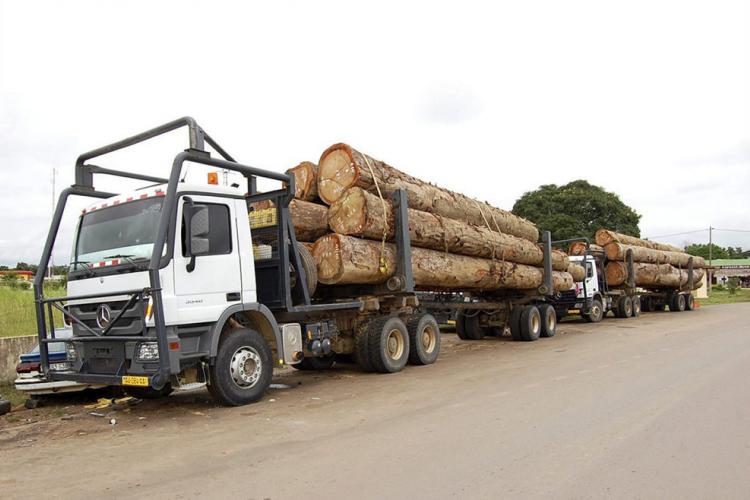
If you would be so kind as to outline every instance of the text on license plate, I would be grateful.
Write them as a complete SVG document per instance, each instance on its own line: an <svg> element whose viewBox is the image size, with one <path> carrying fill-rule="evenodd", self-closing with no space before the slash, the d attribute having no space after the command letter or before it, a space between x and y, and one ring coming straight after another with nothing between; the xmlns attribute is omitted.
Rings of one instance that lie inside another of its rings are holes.
<svg viewBox="0 0 750 500"><path fill-rule="evenodd" d="M129 386L136 386L149 387L149 377L145 376L122 376L122 385Z"/></svg>

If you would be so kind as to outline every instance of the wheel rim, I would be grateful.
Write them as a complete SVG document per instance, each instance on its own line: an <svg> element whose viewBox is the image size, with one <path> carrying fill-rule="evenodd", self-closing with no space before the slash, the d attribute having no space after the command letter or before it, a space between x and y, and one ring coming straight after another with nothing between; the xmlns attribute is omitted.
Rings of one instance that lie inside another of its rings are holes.
<svg viewBox="0 0 750 500"><path fill-rule="evenodd" d="M531 331L535 333L541 330L540 329L541 324L539 316L534 314L531 318Z"/></svg>
<svg viewBox="0 0 750 500"><path fill-rule="evenodd" d="M426 326L423 330L421 336L421 343L423 348L426 353L430 353L434 351L437 341L437 334L432 326Z"/></svg>
<svg viewBox="0 0 750 500"><path fill-rule="evenodd" d="M232 357L230 364L230 374L234 383L239 387L245 389L254 386L260 378L262 366L262 361L258 352L254 348L247 346L242 346L236 350Z"/></svg>
<svg viewBox="0 0 750 500"><path fill-rule="evenodd" d="M392 329L388 334L386 341L386 348L387 354L391 359L396 360L400 359L404 353L405 345L404 337L401 331L397 329Z"/></svg>
<svg viewBox="0 0 750 500"><path fill-rule="evenodd" d="M685 297L681 295L678 298L678 309L684 309L685 305Z"/></svg>
<svg viewBox="0 0 750 500"><path fill-rule="evenodd" d="M598 318L601 312L601 311L598 305L593 305L591 308L590 313L592 317L597 318Z"/></svg>
<svg viewBox="0 0 750 500"><path fill-rule="evenodd" d="M549 313L547 316L547 331L549 332L554 331L556 322L555 316L553 314Z"/></svg>

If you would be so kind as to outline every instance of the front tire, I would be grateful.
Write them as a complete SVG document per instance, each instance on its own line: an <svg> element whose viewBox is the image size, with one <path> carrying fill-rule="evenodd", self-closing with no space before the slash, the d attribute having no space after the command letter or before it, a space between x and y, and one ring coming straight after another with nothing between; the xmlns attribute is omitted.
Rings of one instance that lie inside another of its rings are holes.
<svg viewBox="0 0 750 500"><path fill-rule="evenodd" d="M594 299L591 303L588 312L582 316L587 322L596 323L600 322L603 318L604 314L602 302L598 299Z"/></svg>
<svg viewBox="0 0 750 500"><path fill-rule="evenodd" d="M271 349L260 333L249 329L238 329L226 332L220 342L215 363L210 368L210 380L209 389L212 395L217 401L226 406L239 406L257 401L263 397L271 382L273 366Z"/></svg>

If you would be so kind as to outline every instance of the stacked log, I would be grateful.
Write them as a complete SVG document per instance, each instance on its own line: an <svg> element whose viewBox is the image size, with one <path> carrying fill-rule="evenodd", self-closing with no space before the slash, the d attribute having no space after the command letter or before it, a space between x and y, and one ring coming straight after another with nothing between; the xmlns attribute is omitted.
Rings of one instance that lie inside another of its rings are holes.
<svg viewBox="0 0 750 500"><path fill-rule="evenodd" d="M286 171L295 177L295 198L298 199L312 202L318 200L317 189L317 165L308 161L303 161L296 166Z"/></svg>
<svg viewBox="0 0 750 500"><path fill-rule="evenodd" d="M567 272L570 274L575 282L582 282L585 277L585 269L579 264L574 262L570 262Z"/></svg>
<svg viewBox="0 0 750 500"><path fill-rule="evenodd" d="M669 264L634 263L633 267L635 282L638 286L659 288L660 287L685 287L688 283L688 272L684 269L679 269ZM612 261L606 265L606 273L607 281L610 286L618 286L624 284L627 278L627 269L624 262ZM700 288L700 282L704 274L704 269L697 268L693 270L694 289Z"/></svg>
<svg viewBox="0 0 750 500"><path fill-rule="evenodd" d="M570 245L568 251L568 255L573 256L583 256L586 250L586 242L575 242ZM593 243L589 245L589 254L603 253L604 249L603 247Z"/></svg>
<svg viewBox="0 0 750 500"><path fill-rule="evenodd" d="M605 269L608 285L613 286L619 286L625 284L627 280L627 267L625 263L628 253L632 256L633 264L634 281L636 286L651 288L671 287L680 288L688 285L688 268L692 258L693 274L693 289L698 288L704 273L703 269L706 265L705 260L697 256L692 256L671 245L641 239L607 230L602 229L596 232L596 242L603 247L608 262Z"/></svg>
<svg viewBox="0 0 750 500"><path fill-rule="evenodd" d="M413 246L469 256L473 256L536 266L541 266L543 261L543 253L540 247L528 240L507 234L492 231L486 227L471 225L464 222L423 211L409 208L408 215L410 240ZM345 192L329 208L329 226L335 233L377 240L381 239L384 233L389 241L393 240L395 233L395 215L391 202L357 187L352 187ZM552 255L553 270L564 271L568 269L569 259L564 252L554 251Z"/></svg>
<svg viewBox="0 0 750 500"><path fill-rule="evenodd" d="M339 200L350 187L358 187L375 194L379 189L383 196L389 195L397 189L404 189L407 194L409 207L418 210L479 226L487 227L491 230L523 238L533 242L538 241L539 233L534 224L509 212L475 200L461 194L435 186L406 174L387 164L363 154L346 144L335 144L326 150L320 158L318 170L318 195L323 202L330 205Z"/></svg>
<svg viewBox="0 0 750 500"><path fill-rule="evenodd" d="M411 251L411 262L414 281L418 287L434 290L495 290L503 288L516 289L535 289L543 283L543 271L539 268L522 264L473 257L414 247ZM396 249L394 244L385 244L384 249L380 242L333 233L318 239L313 248L313 255L316 261L319 282L330 285L359 284L383 284L396 270ZM566 272L553 271L553 285L556 290L567 290L573 286L572 277ZM385 262L385 269L381 268L381 251Z"/></svg>
<svg viewBox="0 0 750 500"><path fill-rule="evenodd" d="M329 232L328 223L328 208L323 205L295 199L290 202L289 207L290 216L295 230L295 234L298 241L308 242L312 242ZM268 199L260 202L251 203L249 208L252 210L262 210L274 207L274 203Z"/></svg>

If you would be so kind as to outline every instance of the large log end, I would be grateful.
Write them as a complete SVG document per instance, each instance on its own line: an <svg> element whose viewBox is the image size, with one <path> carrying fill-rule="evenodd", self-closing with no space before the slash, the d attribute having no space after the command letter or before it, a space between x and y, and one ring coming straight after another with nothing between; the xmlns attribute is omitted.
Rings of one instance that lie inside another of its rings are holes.
<svg viewBox="0 0 750 500"><path fill-rule="evenodd" d="M327 204L331 204L338 200L345 191L350 187L356 184L359 175L359 171L353 160L353 150L349 145L342 143L337 143L325 150L321 156L318 166L318 196Z"/></svg>
<svg viewBox="0 0 750 500"><path fill-rule="evenodd" d="M333 232L341 234L361 236L365 228L366 220L366 196L364 191L359 188L351 188L344 192L337 201L331 204L328 213L328 223Z"/></svg>

